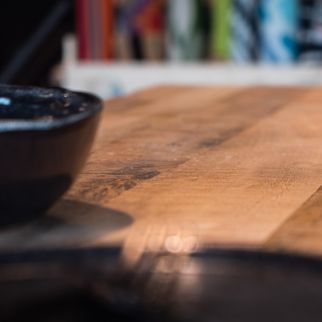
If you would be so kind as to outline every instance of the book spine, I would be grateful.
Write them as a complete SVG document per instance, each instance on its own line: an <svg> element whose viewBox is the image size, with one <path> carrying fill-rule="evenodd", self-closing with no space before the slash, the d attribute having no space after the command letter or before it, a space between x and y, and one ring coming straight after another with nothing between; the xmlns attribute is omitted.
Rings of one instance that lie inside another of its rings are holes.
<svg viewBox="0 0 322 322"><path fill-rule="evenodd" d="M100 9L102 18L102 59L109 60L113 58L114 54L114 48L113 25L113 5L112 0L100 0Z"/></svg>
<svg viewBox="0 0 322 322"><path fill-rule="evenodd" d="M181 60L186 61L200 59L203 54L203 34L199 23L202 17L198 16L199 12L198 8L199 2L198 0L172 0L168 2L167 31L167 52L170 60Z"/></svg>
<svg viewBox="0 0 322 322"><path fill-rule="evenodd" d="M127 61L132 59L133 57L130 38L128 32L128 28L127 17L126 13L127 9L126 3L120 1L115 3L114 12L114 21L113 25L114 29L115 47L115 58L121 61Z"/></svg>
<svg viewBox="0 0 322 322"><path fill-rule="evenodd" d="M260 0L259 16L260 20L260 37L261 41L260 48L260 59L262 62L275 63L293 63L297 58L298 53L297 42L298 20L298 0Z"/></svg>
<svg viewBox="0 0 322 322"><path fill-rule="evenodd" d="M118 51L123 59L134 59L141 60L143 59L143 55L142 40L138 26L138 16L141 10L146 4L148 0L133 0L125 2L119 4L118 9L117 25L118 41L118 45L119 49Z"/></svg>
<svg viewBox="0 0 322 322"><path fill-rule="evenodd" d="M231 53L231 28L230 24L231 8L231 0L212 0L212 29L211 44L212 57L216 59L222 60L226 60L230 59Z"/></svg>
<svg viewBox="0 0 322 322"><path fill-rule="evenodd" d="M90 18L91 30L92 34L91 38L92 42L93 59L96 60L101 60L103 55L102 40L102 33L103 29L102 22L102 14L100 6L100 2L101 1L98 0L94 1L90 1L91 10L90 11L91 15Z"/></svg>
<svg viewBox="0 0 322 322"><path fill-rule="evenodd" d="M212 58L211 47L211 42L212 20L212 4L210 0L206 0L208 1L201 1L199 6L200 14L199 13L200 19L200 23L202 31L203 41L202 59L208 60Z"/></svg>
<svg viewBox="0 0 322 322"><path fill-rule="evenodd" d="M322 63L322 0L301 0L299 13L300 13L299 40L299 61L306 63Z"/></svg>
<svg viewBox="0 0 322 322"><path fill-rule="evenodd" d="M94 48L93 50L94 42L93 26L92 21L92 9L91 0L83 0L84 4L84 17L86 34L85 39L86 37L86 59L91 61L94 57Z"/></svg>
<svg viewBox="0 0 322 322"><path fill-rule="evenodd" d="M144 57L144 59L152 61L156 61L161 60L164 56L164 13L163 0L149 0L145 2L145 4L138 12L135 23L136 23L136 27L142 38L142 42Z"/></svg>
<svg viewBox="0 0 322 322"><path fill-rule="evenodd" d="M258 25L258 0L233 0L232 4L231 23L231 33L232 31L231 40L231 57L234 62L239 63L248 63L256 61L258 58L258 48L259 44Z"/></svg>
<svg viewBox="0 0 322 322"><path fill-rule="evenodd" d="M88 25L85 0L77 0L76 3L76 15L77 29L78 51L78 55L79 59L84 60L89 58L89 49L88 51L89 46L88 42L89 38L88 33Z"/></svg>

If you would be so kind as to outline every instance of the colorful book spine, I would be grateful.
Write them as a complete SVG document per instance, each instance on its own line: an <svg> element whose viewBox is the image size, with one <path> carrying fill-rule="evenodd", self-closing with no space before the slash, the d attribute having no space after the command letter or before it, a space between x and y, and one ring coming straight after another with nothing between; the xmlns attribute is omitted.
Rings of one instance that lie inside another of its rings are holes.
<svg viewBox="0 0 322 322"><path fill-rule="evenodd" d="M300 16L299 37L299 61L306 63L322 63L322 0L300 0L300 8L299 12Z"/></svg>
<svg viewBox="0 0 322 322"><path fill-rule="evenodd" d="M94 1L88 0L88 5L89 27L89 36L90 34L89 42L89 46L90 56L92 60L97 60L99 59L100 47L99 39L100 39L99 35L101 26L100 16L98 14L97 5L97 1Z"/></svg>
<svg viewBox="0 0 322 322"><path fill-rule="evenodd" d="M84 59L98 60L109 59L113 58L113 8L111 0L77 0L76 5L77 22L78 38L79 58Z"/></svg>
<svg viewBox="0 0 322 322"><path fill-rule="evenodd" d="M116 44L115 51L116 58L121 61L127 61L133 59L133 54L132 50L131 37L129 32L128 19L128 15L127 10L128 12L129 1L120 1L116 2L114 14L115 14L114 23L114 27L115 33L114 35Z"/></svg>
<svg viewBox="0 0 322 322"><path fill-rule="evenodd" d="M167 51L169 59L183 61L188 60L196 60L201 58L203 53L203 34L201 24L202 18L199 11L200 1L198 0L170 0L168 4L167 31Z"/></svg>
<svg viewBox="0 0 322 322"><path fill-rule="evenodd" d="M84 60L88 59L90 58L89 49L89 32L87 14L87 0L77 0L76 3L76 15L77 27L78 45L78 49L79 59Z"/></svg>
<svg viewBox="0 0 322 322"><path fill-rule="evenodd" d="M231 59L236 63L248 63L256 61L258 57L258 48L259 44L258 29L258 0L233 0L232 4L231 21Z"/></svg>
<svg viewBox="0 0 322 322"><path fill-rule="evenodd" d="M117 42L123 47L118 51L121 55L120 59L124 58L123 55L127 57L125 58L130 58L138 60L142 60L144 58L142 38L141 30L140 25L140 16L142 12L149 3L150 0L128 0L120 3L118 13L117 29L119 41ZM131 52L125 53L123 49L129 50Z"/></svg>
<svg viewBox="0 0 322 322"><path fill-rule="evenodd" d="M142 42L144 54L144 58L147 60L161 60L164 56L164 31L165 27L164 16L164 11L163 0L148 0L142 8L137 15L135 22L137 28L142 36Z"/></svg>
<svg viewBox="0 0 322 322"><path fill-rule="evenodd" d="M212 0L212 21L211 44L211 56L216 59L222 60L226 60L230 59L231 47L231 25L230 21L231 13L231 0Z"/></svg>
<svg viewBox="0 0 322 322"><path fill-rule="evenodd" d="M102 24L102 59L106 59L109 60L113 58L114 58L114 52L115 48L114 39L114 32L113 28L114 20L114 10L113 1L109 0L98 0L100 1L100 5Z"/></svg>
<svg viewBox="0 0 322 322"><path fill-rule="evenodd" d="M295 61L298 55L297 38L299 10L298 0L261 0L259 9L260 29L260 37L261 41L260 48L260 61L268 63L291 63Z"/></svg>

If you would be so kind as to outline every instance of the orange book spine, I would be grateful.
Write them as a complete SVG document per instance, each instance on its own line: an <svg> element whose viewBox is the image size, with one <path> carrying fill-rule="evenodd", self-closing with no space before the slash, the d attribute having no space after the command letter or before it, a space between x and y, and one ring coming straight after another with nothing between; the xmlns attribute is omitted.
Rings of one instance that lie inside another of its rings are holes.
<svg viewBox="0 0 322 322"><path fill-rule="evenodd" d="M107 59L109 60L113 58L114 57L114 53L113 20L113 9L114 9L112 0L100 0L101 5L102 23L102 42L103 54L102 52L103 59Z"/></svg>

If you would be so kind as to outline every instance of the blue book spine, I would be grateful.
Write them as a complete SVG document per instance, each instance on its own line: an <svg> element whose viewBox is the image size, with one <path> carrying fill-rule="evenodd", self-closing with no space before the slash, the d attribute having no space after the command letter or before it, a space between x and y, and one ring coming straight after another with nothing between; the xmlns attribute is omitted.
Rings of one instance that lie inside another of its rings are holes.
<svg viewBox="0 0 322 322"><path fill-rule="evenodd" d="M231 56L232 60L236 63L247 63L256 61L258 57L258 0L232 0L232 12L230 17L231 23L231 30L232 34L231 45Z"/></svg>
<svg viewBox="0 0 322 322"><path fill-rule="evenodd" d="M292 63L297 59L298 55L297 36L299 21L299 5L298 0L261 0L259 7L260 31L260 61L268 63Z"/></svg>

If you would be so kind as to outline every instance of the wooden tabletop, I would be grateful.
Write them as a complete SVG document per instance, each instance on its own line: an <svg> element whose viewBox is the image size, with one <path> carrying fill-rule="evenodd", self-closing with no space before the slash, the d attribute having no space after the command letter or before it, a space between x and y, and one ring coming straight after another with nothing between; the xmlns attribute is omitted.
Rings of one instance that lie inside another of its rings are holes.
<svg viewBox="0 0 322 322"><path fill-rule="evenodd" d="M276 251L291 251L322 254L322 134L322 89L317 88L265 87L169 87L151 89L107 103L96 142L88 162L77 182L67 196L45 216L37 221L21 227L3 230L0 235L0 249L15 249L73 247L105 245L122 245L126 258L134 262L143 250L156 251L165 250L175 253L188 252L207 246L258 248Z"/></svg>

